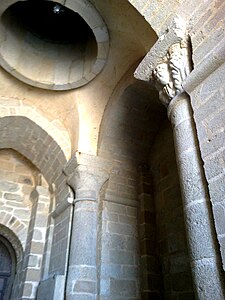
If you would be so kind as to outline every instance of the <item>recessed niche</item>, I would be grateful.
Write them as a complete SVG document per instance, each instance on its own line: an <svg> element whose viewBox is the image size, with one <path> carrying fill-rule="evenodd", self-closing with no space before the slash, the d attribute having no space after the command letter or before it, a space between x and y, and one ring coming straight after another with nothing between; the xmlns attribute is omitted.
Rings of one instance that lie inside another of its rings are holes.
<svg viewBox="0 0 225 300"><path fill-rule="evenodd" d="M3 9L0 8L1 19L0 26L0 62L3 68L22 81L31 85L47 89L58 90L66 90L76 88L85 85L95 77L103 68L107 59L109 39L107 29L102 19L99 14L89 2L81 0L75 1L71 0L65 1L64 5L58 2L43 0L12 1L3 0Z"/></svg>

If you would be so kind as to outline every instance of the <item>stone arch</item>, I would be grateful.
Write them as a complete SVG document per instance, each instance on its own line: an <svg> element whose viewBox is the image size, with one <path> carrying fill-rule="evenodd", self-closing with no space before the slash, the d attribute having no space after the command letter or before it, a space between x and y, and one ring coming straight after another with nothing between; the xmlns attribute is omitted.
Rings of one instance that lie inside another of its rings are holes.
<svg viewBox="0 0 225 300"><path fill-rule="evenodd" d="M166 258L173 269L175 259L182 257L183 261L188 261L187 244L184 225L184 221L180 189L171 125L167 119L166 109L159 103L158 92L147 83L132 79L133 71L129 70L115 90L106 109L102 123L99 144L99 155L112 160L113 166L106 193L107 202L112 199L116 201L120 195L127 195L129 191L133 191L134 196L136 192L136 206L138 210L139 242L140 267L141 271L140 286L142 297L148 299L152 297L151 290L157 290L144 282L152 276L156 276L166 283L162 290L158 287L158 294L169 295L171 289L167 287L168 279L174 285L178 282L191 277L189 265L184 265L174 278L171 269L166 270L164 263ZM159 271L154 271L150 276L147 269L154 260ZM193 296L193 288L191 280L187 281L186 290L190 291L190 300ZM131 174L135 173L130 182L138 183L133 190L127 179L127 174ZM172 247L178 242L183 244L183 249ZM172 241L169 250L164 246L168 241ZM125 169L130 171L125 173L121 166ZM150 255L151 259L150 265L148 261ZM130 202L126 199L125 205ZM153 251L159 249L158 253ZM121 183L125 182L124 187Z"/></svg>
<svg viewBox="0 0 225 300"><path fill-rule="evenodd" d="M71 145L70 138L68 132L64 126L59 120L55 120L51 121L44 116L38 109L32 106L25 103L21 100L16 99L12 98L6 98L1 96L0 101L0 117L13 116L20 116L25 117L29 116L29 120L30 119L47 132L47 134L53 138L62 150L67 160L71 157Z"/></svg>
<svg viewBox="0 0 225 300"><path fill-rule="evenodd" d="M98 151L99 155L108 156L118 153L116 149L120 148L120 156L121 153L125 160L129 159L134 161L138 164L148 160L148 157L144 157L149 150L160 125L161 120L166 118L166 109L158 102L158 92L146 82L136 80L133 75L135 69L140 61L138 61L125 73L113 92L108 103L103 116L100 129L98 145ZM123 148L121 148L122 144L127 145Z"/></svg>
<svg viewBox="0 0 225 300"><path fill-rule="evenodd" d="M17 218L17 217L10 213L9 212L1 211L0 214L0 221L1 219L0 227L0 231L2 235L1 227L4 226L14 233L14 235L18 237L23 248L24 250L25 246L25 238L24 234L26 233L27 226ZM3 233L7 231L4 228ZM9 236L10 238L10 235Z"/></svg>
<svg viewBox="0 0 225 300"><path fill-rule="evenodd" d="M0 149L7 148L13 149L20 153L32 162L40 171L48 182L55 185L55 193L56 199L61 199L67 196L69 192L65 176L62 172L67 160L61 148L53 138L35 122L23 116L8 116L0 118Z"/></svg>
<svg viewBox="0 0 225 300"><path fill-rule="evenodd" d="M16 231L12 230L12 226L8 224L8 221L5 225L4 218L2 224L0 224L0 235L4 237L7 241L8 240L14 250L15 251L17 264L20 263L23 257L23 246L22 246L20 234L15 232ZM11 214L7 214L5 215L9 215ZM19 220L16 221L20 222ZM12 217L11 215L10 217ZM1 219L2 221L2 218Z"/></svg>
<svg viewBox="0 0 225 300"><path fill-rule="evenodd" d="M15 260L14 262L15 274L14 278L12 278L13 281L11 282L12 286L12 292L10 296L10 299L16 299L18 298L18 294L19 288L21 284L21 274L23 265L24 251L21 241L21 237L20 237L12 231L9 227L2 224L0 224L0 236L1 236L7 241L10 246L11 250L15 253Z"/></svg>
<svg viewBox="0 0 225 300"><path fill-rule="evenodd" d="M172 233L174 243L180 240L181 235L185 246L185 233L183 225L183 217L177 208L181 207L181 202L179 182L177 172L170 124L167 120L166 110L158 100L158 92L147 83L133 79L133 72L132 68L121 80L111 97L107 107L102 121L98 152L100 156L110 160L112 168L107 188L104 197L105 203L102 209L105 215L116 209L121 212L126 209L128 211L137 209L136 219L139 230L139 238L133 242L139 243L140 275L140 291L143 299L151 299L152 295L151 290L157 291L158 295L168 292L167 288L161 291L159 285L152 287L148 284L143 283L156 278L160 281L165 280L169 277L175 282L170 271L164 271L163 259L169 257L172 266L174 257L180 258L183 254L183 259L187 260L186 248L174 251L172 255L163 249L164 240L169 240L167 236ZM179 277L190 276L190 270L185 266L180 272ZM169 209L164 203L169 203L169 196L173 205L169 216L163 217ZM111 239L107 232L103 232L102 247L105 248L104 239ZM148 271L153 262L157 268L150 275ZM158 233L164 225L168 233ZM175 222L180 222L179 226L171 230ZM122 205L115 207L115 203L119 200ZM187 288L192 292L191 280ZM160 247L160 252L153 252ZM132 225L128 219L127 224ZM166 184L162 185L163 179ZM174 209L177 213L172 214ZM103 218L103 227L105 221Z"/></svg>
<svg viewBox="0 0 225 300"><path fill-rule="evenodd" d="M1 296L3 296L3 298L7 300L10 299L11 294L17 267L16 263L17 264L15 251L10 242L6 238L1 235L0 236L0 243L2 264L1 265L2 267L0 271L1 273L1 286L0 288L1 292Z"/></svg>

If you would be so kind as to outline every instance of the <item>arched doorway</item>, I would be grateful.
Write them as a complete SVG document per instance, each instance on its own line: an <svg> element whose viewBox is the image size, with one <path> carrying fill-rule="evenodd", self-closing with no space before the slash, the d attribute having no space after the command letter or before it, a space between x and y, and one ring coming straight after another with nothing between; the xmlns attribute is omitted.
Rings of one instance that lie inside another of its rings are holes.
<svg viewBox="0 0 225 300"><path fill-rule="evenodd" d="M16 259L14 250L9 242L4 237L0 236L0 300L9 300L10 298L11 290L14 278L15 272L16 263Z"/></svg>

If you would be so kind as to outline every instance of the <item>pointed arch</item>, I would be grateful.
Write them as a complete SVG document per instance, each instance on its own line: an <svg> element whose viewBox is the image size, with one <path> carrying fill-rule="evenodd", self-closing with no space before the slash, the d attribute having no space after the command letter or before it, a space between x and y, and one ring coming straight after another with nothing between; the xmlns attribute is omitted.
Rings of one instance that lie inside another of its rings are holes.
<svg viewBox="0 0 225 300"><path fill-rule="evenodd" d="M2 219L1 212L0 215L0 220L2 220L0 224L0 233L4 238L8 240L14 250L15 251L17 264L20 263L23 257L23 247L22 245L20 233L22 230L18 231L20 232L15 232L17 231L11 227L13 227L13 225L11 225L6 221L4 221L8 219L8 220L12 219L13 216L11 214L3 212L5 213L3 214L8 216ZM18 222L25 228L24 224L23 224L17 219Z"/></svg>

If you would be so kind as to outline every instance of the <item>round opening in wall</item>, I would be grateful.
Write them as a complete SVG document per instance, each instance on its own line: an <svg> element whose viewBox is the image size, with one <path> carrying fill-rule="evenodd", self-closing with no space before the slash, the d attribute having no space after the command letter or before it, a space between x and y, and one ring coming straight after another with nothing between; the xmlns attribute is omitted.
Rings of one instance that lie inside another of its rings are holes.
<svg viewBox="0 0 225 300"><path fill-rule="evenodd" d="M31 85L47 89L58 90L66 90L76 88L84 85L94 78L103 68L107 58L108 50L108 33L105 25L102 19L96 10L89 2L81 0L76 1L66 0L64 5L58 2L43 0L12 1L2 0L3 4L0 9L1 18L0 27L0 62L2 67L19 79Z"/></svg>
<svg viewBox="0 0 225 300"><path fill-rule="evenodd" d="M71 44L75 43L82 47L85 43L92 39L94 40L93 33L91 29L80 15L64 6L55 2L49 1L31 1L21 1L17 2L9 8L11 16L9 17L16 21L19 27L31 33L40 39L47 42L54 43L64 43Z"/></svg>

